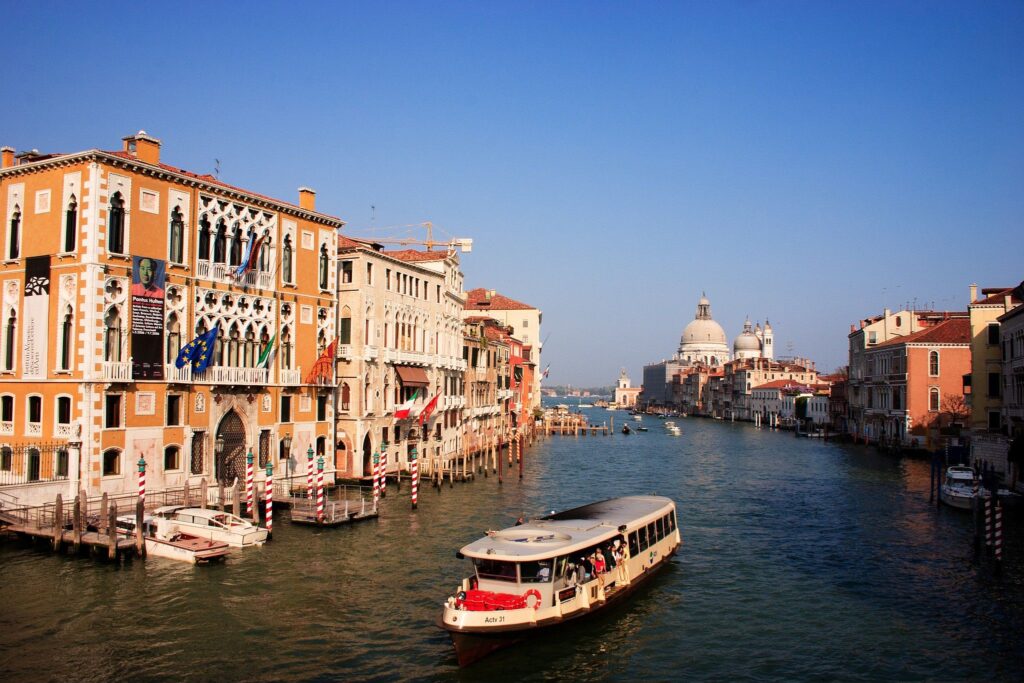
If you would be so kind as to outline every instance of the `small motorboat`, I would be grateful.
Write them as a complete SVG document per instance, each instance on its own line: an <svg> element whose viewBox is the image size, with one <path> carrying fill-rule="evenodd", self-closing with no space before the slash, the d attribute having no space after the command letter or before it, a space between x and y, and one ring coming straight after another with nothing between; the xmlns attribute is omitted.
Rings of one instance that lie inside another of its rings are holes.
<svg viewBox="0 0 1024 683"><path fill-rule="evenodd" d="M212 540L182 531L176 524L167 519L147 515L143 521L143 537L147 556L160 557L196 564L203 564L223 559L231 549L227 543ZM136 519L134 515L122 515L116 520L118 532L128 538L135 538L136 530Z"/></svg>
<svg viewBox="0 0 1024 683"><path fill-rule="evenodd" d="M635 429L640 432L645 432L649 431L647 427L643 426L639 426Z"/></svg>
<svg viewBox="0 0 1024 683"><path fill-rule="evenodd" d="M233 547L240 547L263 544L267 540L268 530L258 526L249 521L230 513L214 509L196 508L172 505L158 508L153 512L155 516L170 520L176 524L182 532L225 543Z"/></svg>
<svg viewBox="0 0 1024 683"><path fill-rule="evenodd" d="M971 510L974 497L978 494L978 483L977 476L972 468L961 465L957 465L947 468L945 479L940 488L939 497L941 502L951 507L966 510Z"/></svg>
<svg viewBox="0 0 1024 683"><path fill-rule="evenodd" d="M628 424L625 424L622 426L622 430L621 430L624 435L628 435L632 432Z"/></svg>

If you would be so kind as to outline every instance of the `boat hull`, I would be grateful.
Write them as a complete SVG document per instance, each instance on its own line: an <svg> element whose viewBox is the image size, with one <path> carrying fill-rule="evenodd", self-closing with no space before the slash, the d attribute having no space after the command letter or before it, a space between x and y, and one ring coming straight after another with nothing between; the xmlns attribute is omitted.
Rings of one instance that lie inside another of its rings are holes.
<svg viewBox="0 0 1024 683"><path fill-rule="evenodd" d="M942 503L953 508L963 510L971 510L973 503L973 495L968 496L954 492L949 492L944 486L940 491L939 499Z"/></svg>
<svg viewBox="0 0 1024 683"><path fill-rule="evenodd" d="M614 605L622 604L626 598L637 590L649 584L649 580L669 563L678 548L674 548L657 562L632 580L629 584L618 589L603 602L562 617L539 621L534 625L521 625L504 629L498 628L482 630L453 628L443 622L443 617L436 624L450 633L460 667L465 667L496 651L536 636L549 634L558 628L592 615L602 613Z"/></svg>

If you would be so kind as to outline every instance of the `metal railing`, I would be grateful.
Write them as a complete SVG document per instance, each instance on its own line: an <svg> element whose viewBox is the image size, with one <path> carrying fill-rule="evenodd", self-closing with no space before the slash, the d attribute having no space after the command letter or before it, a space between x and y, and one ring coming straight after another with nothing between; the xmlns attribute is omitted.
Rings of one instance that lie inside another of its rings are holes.
<svg viewBox="0 0 1024 683"><path fill-rule="evenodd" d="M37 443L0 447L0 487L67 480L69 463L67 445L60 443Z"/></svg>
<svg viewBox="0 0 1024 683"><path fill-rule="evenodd" d="M104 361L102 365L102 379L105 381L131 381L131 362L111 361Z"/></svg>

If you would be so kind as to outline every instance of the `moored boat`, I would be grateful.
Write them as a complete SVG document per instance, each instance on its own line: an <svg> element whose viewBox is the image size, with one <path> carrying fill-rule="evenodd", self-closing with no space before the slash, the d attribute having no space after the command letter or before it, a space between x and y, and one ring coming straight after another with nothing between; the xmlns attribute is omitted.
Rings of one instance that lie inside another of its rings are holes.
<svg viewBox="0 0 1024 683"><path fill-rule="evenodd" d="M171 506L157 508L153 515L173 521L182 531L196 536L226 543L233 547L241 547L264 544L268 535L267 530L235 515L220 510L179 506Z"/></svg>
<svg viewBox="0 0 1024 683"><path fill-rule="evenodd" d="M438 625L450 633L460 666L465 666L491 652L539 632L545 632L624 599L665 564L681 544L673 500L656 496L633 496L602 501L532 520L528 523L493 532L461 549L457 556L472 560L475 574L463 580L459 590L447 600ZM615 565L600 574L601 563Z"/></svg>
<svg viewBox="0 0 1024 683"><path fill-rule="evenodd" d="M230 549L227 543L212 540L184 532L171 520L146 515L143 522L143 538L148 556L168 558L193 564L203 564L222 559L227 555ZM118 531L127 537L134 538L136 531L136 518L132 514L117 517Z"/></svg>
<svg viewBox="0 0 1024 683"><path fill-rule="evenodd" d="M972 502L977 493L977 476L972 468L960 465L947 467L945 479L940 488L939 497L942 503L955 508L968 510L972 509Z"/></svg>

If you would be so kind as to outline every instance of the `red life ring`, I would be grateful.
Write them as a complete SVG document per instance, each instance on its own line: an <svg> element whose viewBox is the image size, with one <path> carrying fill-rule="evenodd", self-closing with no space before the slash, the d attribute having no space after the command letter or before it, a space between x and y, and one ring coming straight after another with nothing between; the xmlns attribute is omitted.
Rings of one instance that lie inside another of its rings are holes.
<svg viewBox="0 0 1024 683"><path fill-rule="evenodd" d="M539 591L535 589L531 589L524 593L523 597L527 607L530 607L529 602L529 598L532 596L536 598L536 603L531 607L535 610L538 609L542 601L542 597Z"/></svg>

